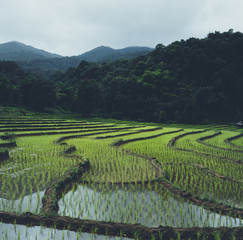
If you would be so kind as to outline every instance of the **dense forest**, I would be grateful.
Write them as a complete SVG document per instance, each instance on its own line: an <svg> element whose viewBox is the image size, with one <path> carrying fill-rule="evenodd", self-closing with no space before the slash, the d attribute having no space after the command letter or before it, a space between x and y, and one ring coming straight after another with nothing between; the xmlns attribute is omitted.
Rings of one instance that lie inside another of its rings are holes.
<svg viewBox="0 0 243 240"><path fill-rule="evenodd" d="M52 75L55 71L67 71L71 67L77 67L82 60L90 62L109 62L122 59L131 59L139 56L144 55L150 52L155 49L144 47L128 47L121 49L113 49L109 47L104 46L100 46L96 48L82 54L76 56L64 57L63 56L47 52L43 50L39 49L33 47L20 42L12 41L14 42L9 42L0 44L0 61L14 61L25 70L38 74L44 75L45 78L50 79Z"/></svg>
<svg viewBox="0 0 243 240"><path fill-rule="evenodd" d="M97 116L146 121L164 122L207 123L215 122L225 123L243 120L243 33L230 31L222 33L218 32L210 33L203 39L192 38L174 42L167 46L158 43L155 50L145 55L129 60L120 60L112 62L92 63L81 61L78 67L70 68L65 72L58 71L53 74L51 78L47 80L44 76L26 72L14 62L0 61L0 105L24 106L39 111L52 108L57 108L79 113L85 117Z"/></svg>

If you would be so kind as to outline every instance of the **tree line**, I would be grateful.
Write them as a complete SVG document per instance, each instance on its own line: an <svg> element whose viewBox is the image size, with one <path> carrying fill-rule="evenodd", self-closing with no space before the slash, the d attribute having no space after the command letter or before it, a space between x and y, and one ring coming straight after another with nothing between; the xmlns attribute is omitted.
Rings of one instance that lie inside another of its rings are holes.
<svg viewBox="0 0 243 240"><path fill-rule="evenodd" d="M57 108L79 113L85 117L97 116L146 121L163 122L205 123L214 122L235 122L243 118L243 33L230 31L222 33L218 32L210 33L203 39L192 38L174 42L167 46L158 43L155 50L148 54L129 60L120 60L112 62L94 63L83 61L75 68L70 68L65 72L56 71L50 81L41 76L25 73L15 62L0 62L0 103L4 105L16 105L28 107L34 110L41 111L46 108Z"/></svg>

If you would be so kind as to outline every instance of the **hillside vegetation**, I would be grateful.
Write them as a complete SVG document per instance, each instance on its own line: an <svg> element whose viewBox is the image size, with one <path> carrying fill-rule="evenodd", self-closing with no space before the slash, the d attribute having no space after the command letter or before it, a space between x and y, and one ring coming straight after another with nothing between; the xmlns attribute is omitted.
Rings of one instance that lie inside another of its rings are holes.
<svg viewBox="0 0 243 240"><path fill-rule="evenodd" d="M56 58L60 58L61 56L59 55L50 53L43 50L37 49L31 46L29 46L19 42L13 41L14 42L3 43L5 44L0 44L0 60L17 61L30 61L34 59L39 59Z"/></svg>
<svg viewBox="0 0 243 240"><path fill-rule="evenodd" d="M50 53L43 50L37 49L19 42L14 41L9 43L0 44L0 60L5 61L13 61L17 62L19 66L28 71L34 72L39 74L43 74L49 77L51 73L59 70L64 71L71 67L77 67L82 60L90 62L102 62L106 61L111 62L120 59L131 59L150 52L154 49L146 47L129 47L121 49L114 49L109 47L103 46L98 47L92 50L79 55L78 56L64 57L60 55Z"/></svg>
<svg viewBox="0 0 243 240"><path fill-rule="evenodd" d="M148 124L126 123L87 121L76 118L62 116L46 116L26 111L24 116L17 109L1 107L5 115L0 115L0 239L40 240L45 239L55 240L60 239L71 240L75 239L140 240L156 239L185 240L242 240L243 225L243 183L242 175L243 165L243 128L237 131L228 130L231 126L210 125L212 126L172 125L160 124L154 125Z"/></svg>
<svg viewBox="0 0 243 240"><path fill-rule="evenodd" d="M52 72L59 71L67 71L71 67L77 67L81 61L96 62L106 62L104 61L110 62L121 59L131 59L148 53L152 51L152 49L144 47L130 47L116 50L109 47L102 46L96 48L92 50L77 56L65 57L60 58L34 59L28 62L19 62L20 66L27 70L34 72L38 72L46 75L49 77Z"/></svg>
<svg viewBox="0 0 243 240"><path fill-rule="evenodd" d="M218 32L210 33L203 39L192 38L174 42L166 47L161 44L157 45L156 49L150 53L130 60L122 60L106 63L90 63L82 60L77 68L69 68L65 73L57 72L52 76L51 81L47 81L44 77L26 74L15 63L5 62L0 62L0 86L1 90L0 103L7 105L21 105L37 110L42 110L46 108L59 108L79 113L83 116L101 116L117 118L161 122L205 123L214 122L236 122L243 118L243 34L230 30L223 33Z"/></svg>

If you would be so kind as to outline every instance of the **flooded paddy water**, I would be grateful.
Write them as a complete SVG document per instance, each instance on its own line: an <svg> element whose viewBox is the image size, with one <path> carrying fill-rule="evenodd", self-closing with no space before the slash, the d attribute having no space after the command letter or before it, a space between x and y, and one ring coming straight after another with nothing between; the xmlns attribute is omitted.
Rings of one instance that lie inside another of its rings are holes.
<svg viewBox="0 0 243 240"><path fill-rule="evenodd" d="M9 149L10 158L0 164L0 211L9 213L32 214L37 218L44 214L41 210L45 189L56 184L60 179L65 178L67 173L83 160L81 156L89 159L90 169L84 172L80 181L72 185L71 190L66 190L58 202L58 215L80 220L104 221L104 224L111 223L113 231L113 223L126 223L125 228L130 224L139 224L132 227L140 226L139 225L156 228L161 226L177 228L204 227L225 227L230 228L242 226L241 216L233 213L223 214L218 211L213 211L206 207L196 205L176 195L161 185L155 183L155 178L164 177L172 184L187 187L186 192L203 196L204 192L211 194L209 198L215 198L216 194L207 188L200 189L196 192L190 190L198 188L198 180L187 185L181 180L188 179L181 177L184 169L189 170L188 180L192 176L198 179L203 179L204 186L208 186L211 178L222 187L222 197L229 201L233 194L238 207L242 207L241 196L234 194L241 186L241 166L233 161L226 161L216 157L212 158L199 154L189 155L188 151L184 152L167 146L172 137L182 133L173 133L176 129L165 128L150 130L145 127L140 129L130 129L123 125L124 130L89 128L87 132L81 133L77 131L71 135L65 130L59 133L53 132L53 135L33 136L23 136L16 139L17 147ZM30 227L15 224L0 223L0 239L99 239L128 239L124 237L115 237L86 233L69 231L70 227L63 230L41 226ZM156 157L161 163L176 164L187 161L189 156L193 156L192 160L214 170L224 162L225 166L219 173L226 176L230 176L234 173L234 181L218 180L208 174L195 169L187 166L182 169L178 167L161 167L161 174L147 157ZM121 143L132 140L123 150L111 147L114 142L119 140L122 135ZM179 142L183 148L188 149L186 138L184 137ZM65 155L65 150L72 145L76 151ZM127 154L126 150L148 156L146 157ZM57 213L48 212L50 218ZM62 138L63 144L55 144ZM198 144L198 152L203 147ZM84 134L93 136L84 138ZM229 196L223 193L228 192L230 188ZM45 130L49 135L51 130ZM145 132L131 132L141 130ZM145 138L152 138L150 142ZM216 160L211 165L212 159ZM131 149L133 145L138 147ZM103 123L99 126L104 128ZM230 157L235 157L232 153ZM159 139L156 135L160 135Z"/></svg>
<svg viewBox="0 0 243 240"><path fill-rule="evenodd" d="M223 226L228 227L234 227L242 225L243 221L237 217L227 216L212 212L201 207L197 206L185 201L184 199L174 198L170 192L161 186L147 186L140 184L121 184L117 185L105 184L89 184L85 184L73 185L73 189L64 195L59 202L59 214L63 216L68 216L76 218L103 221L140 224L150 227L166 226L175 227L215 227L219 227Z"/></svg>
<svg viewBox="0 0 243 240"><path fill-rule="evenodd" d="M22 225L5 224L0 222L0 239L3 240L45 240L80 240L130 240L133 238L119 237L114 237L94 234L78 232L75 232L67 230L59 230L52 228L41 227L41 226L30 227Z"/></svg>

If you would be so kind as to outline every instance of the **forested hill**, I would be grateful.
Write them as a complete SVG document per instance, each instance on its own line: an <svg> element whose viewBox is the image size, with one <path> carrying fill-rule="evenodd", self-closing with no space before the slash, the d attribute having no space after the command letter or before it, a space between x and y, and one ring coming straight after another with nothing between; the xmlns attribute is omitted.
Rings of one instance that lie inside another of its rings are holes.
<svg viewBox="0 0 243 240"><path fill-rule="evenodd" d="M100 46L90 51L80 55L78 57L80 60L84 60L90 62L101 62L108 61L108 62L117 60L122 59L131 59L148 53L152 51L153 49L146 47L129 47L121 49L115 49L105 46Z"/></svg>
<svg viewBox="0 0 243 240"><path fill-rule="evenodd" d="M37 72L43 73L57 71L67 71L71 67L77 67L80 62L84 60L90 62L105 62L105 61L109 62L114 61L120 59L131 59L136 57L142 55L146 54L152 51L153 49L145 47L129 47L122 49L118 49L116 50L109 47L101 46L92 50L76 56L57 58L39 59L34 59L28 62L20 62L19 64L25 69L29 70L33 72L33 70Z"/></svg>
<svg viewBox="0 0 243 240"><path fill-rule="evenodd" d="M14 41L6 43L0 44L0 60L15 61L27 61L27 62L31 61L35 59L43 59L54 58L58 58L62 57L62 56L55 54L50 53L43 50L37 49L31 46L26 45L22 43Z"/></svg>
<svg viewBox="0 0 243 240"><path fill-rule="evenodd" d="M21 67L28 71L49 75L55 71L65 71L71 67L77 67L82 60L90 62L100 62L109 61L109 62L120 59L131 59L136 57L142 55L146 54L152 51L153 49L146 47L129 47L122 49L113 49L109 47L101 46L96 48L92 50L76 56L65 57L55 54L50 53L43 50L37 49L19 42L14 41L9 43L0 44L0 60L9 61L14 61L18 63Z"/></svg>
<svg viewBox="0 0 243 240"><path fill-rule="evenodd" d="M16 97L18 95L19 103L35 109L41 109L45 107L59 107L78 112L85 116L102 116L160 122L188 122L192 123L225 122L235 122L243 119L243 33L230 31L222 33L218 32L208 34L206 38L200 39L192 38L174 42L166 47L159 43L155 50L148 54L131 60L121 60L110 63L99 64L82 61L77 68L71 68L65 73L56 72L51 83L35 77L26 78L12 88L11 77L6 77L6 73L0 77L10 84L5 88ZM8 102L15 101L9 97Z"/></svg>

